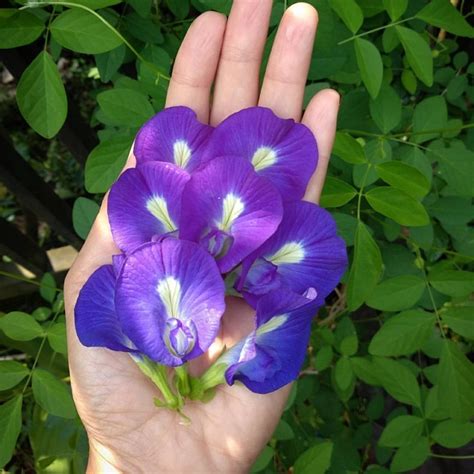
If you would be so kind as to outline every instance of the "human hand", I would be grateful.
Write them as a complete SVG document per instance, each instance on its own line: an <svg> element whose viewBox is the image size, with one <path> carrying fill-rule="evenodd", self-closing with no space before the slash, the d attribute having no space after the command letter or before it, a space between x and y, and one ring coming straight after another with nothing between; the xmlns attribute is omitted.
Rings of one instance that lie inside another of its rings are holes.
<svg viewBox="0 0 474 474"><path fill-rule="evenodd" d="M128 355L101 348L86 348L80 344L74 329L74 306L80 289L91 274L100 266L111 262L111 255L120 253L111 236L104 199L99 215L65 283L65 296L68 327L69 359L73 392L78 411L88 433L90 446L89 472L246 472L271 435L281 415L289 390L289 386L267 395L254 394L242 386L220 386L215 397L210 403L191 402L186 405L185 413L191 420L191 425L182 425L178 413L157 408L152 401L157 389L140 371ZM201 15L190 28L177 56L167 98L167 106L182 105L195 109L200 121L216 125L229 115L243 108L259 105L271 108L280 117L300 120L314 132L319 146L319 165L309 184L305 199L317 202L322 188L335 132L339 97L333 90L321 91L313 98L302 118L303 95L313 44L317 21L316 11L308 4L295 4L286 11L278 30L261 89L258 80L262 54L267 32L272 0L235 0L227 23L224 16L210 12ZM229 298L219 337L208 353L193 363L192 371L201 372L224 345L229 347L251 331L253 311L241 299ZM135 166L132 154L127 163L127 167ZM210 90L214 82L212 105Z"/></svg>

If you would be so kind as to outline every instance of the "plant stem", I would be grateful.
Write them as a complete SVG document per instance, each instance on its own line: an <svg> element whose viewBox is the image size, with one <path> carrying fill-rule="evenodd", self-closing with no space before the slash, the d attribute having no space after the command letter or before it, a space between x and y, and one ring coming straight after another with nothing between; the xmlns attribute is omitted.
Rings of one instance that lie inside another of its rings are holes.
<svg viewBox="0 0 474 474"><path fill-rule="evenodd" d="M354 39L362 37L378 31L386 29L415 19L415 17L411 17L379 27L367 31L350 37L337 43L337 45L341 45L354 40Z"/></svg>
<svg viewBox="0 0 474 474"><path fill-rule="evenodd" d="M181 408L182 402L181 403L171 389L168 383L168 379L165 367L152 361L145 356L141 357L133 356L132 354L132 358L144 374L155 384L162 394L164 398L167 407L173 409L177 409Z"/></svg>
<svg viewBox="0 0 474 474"><path fill-rule="evenodd" d="M32 366L22 390L22 394L24 394L31 380L34 370L36 367L46 341L48 332L55 322L57 318L64 308L62 303L55 313L46 330L45 331L44 335L42 335L42 339L40 345L36 354L35 359Z"/></svg>
<svg viewBox="0 0 474 474"><path fill-rule="evenodd" d="M175 372L178 380L178 384L179 393L184 397L188 396L191 390L188 372L187 371L186 366L182 365L184 366L179 366L175 368Z"/></svg>
<svg viewBox="0 0 474 474"><path fill-rule="evenodd" d="M474 455L448 455L440 454L430 453L431 458L432 457L444 459L457 459L461 460L474 459Z"/></svg>

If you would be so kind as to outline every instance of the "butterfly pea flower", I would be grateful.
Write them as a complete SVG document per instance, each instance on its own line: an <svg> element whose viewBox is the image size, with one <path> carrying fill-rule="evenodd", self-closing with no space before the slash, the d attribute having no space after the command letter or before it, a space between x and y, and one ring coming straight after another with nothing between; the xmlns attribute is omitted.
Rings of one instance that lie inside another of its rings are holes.
<svg viewBox="0 0 474 474"><path fill-rule="evenodd" d="M294 201L299 200L303 197L308 182L317 165L318 157L318 148L313 134L305 125L298 123L291 119L282 119L276 116L270 109L261 107L251 107L233 114L216 127L205 151L204 160L213 160L216 156L227 155L234 155L239 156L249 161L259 175L268 178L282 195L283 201Z"/></svg>
<svg viewBox="0 0 474 474"><path fill-rule="evenodd" d="M198 121L195 112L189 108L180 106L165 109L157 114L144 124L138 133L134 145L134 154L138 164L153 161L162 161L171 163L189 172L198 168L201 162L203 150L211 133L213 128Z"/></svg>
<svg viewBox="0 0 474 474"><path fill-rule="evenodd" d="M315 300L311 301L306 298L287 292L273 291L259 300L256 311L254 330L225 353L215 363L216 367L223 366L225 380L229 385L233 385L235 381L240 381L253 392L264 394L277 390L297 378L303 364L310 335L311 322L316 313L317 307Z"/></svg>
<svg viewBox="0 0 474 474"><path fill-rule="evenodd" d="M126 170L119 178L111 189L108 201L108 215L112 233L115 242L120 249L125 252L130 252L142 244L149 242L154 238L175 233L179 222L180 217L182 194L189 177L187 172L169 163L157 162L148 162L137 167Z"/></svg>
<svg viewBox="0 0 474 474"><path fill-rule="evenodd" d="M233 156L217 157L200 169L193 173L183 192L183 202L179 227L179 238L200 243L215 257L221 272L226 273L237 265L275 232L282 218L282 204L280 195L270 181L256 173L249 161Z"/></svg>
<svg viewBox="0 0 474 474"><path fill-rule="evenodd" d="M201 247L195 243L168 238L161 241L144 244L129 255L116 258L113 265L104 265L94 272L81 290L75 308L75 320L77 335L84 346L102 347L144 355L153 361L169 366L177 366L205 352L214 340L218 331L221 317L225 309L224 296L224 284L214 259Z"/></svg>
<svg viewBox="0 0 474 474"><path fill-rule="evenodd" d="M337 234L336 224L329 212L312 203L302 201L285 204L282 222L275 233L257 250L244 260L240 276L236 284L237 290L243 293L247 301L255 307L259 298L269 292L280 288L285 291L292 291L302 295L309 291L316 291L319 304L323 304L324 299L339 282L347 266L347 255L344 241Z"/></svg>

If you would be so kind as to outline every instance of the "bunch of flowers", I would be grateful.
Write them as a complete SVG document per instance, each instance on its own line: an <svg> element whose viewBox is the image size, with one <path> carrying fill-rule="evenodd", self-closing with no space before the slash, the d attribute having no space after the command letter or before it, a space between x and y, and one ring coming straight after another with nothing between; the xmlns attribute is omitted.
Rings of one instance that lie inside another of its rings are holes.
<svg viewBox="0 0 474 474"><path fill-rule="evenodd" d="M200 123L191 109L175 106L160 112L143 126L137 135L134 147L136 167L125 171L111 188L108 200L108 216L114 241L123 253L113 256L113 262L96 270L81 290L75 309L75 323L78 336L83 345L129 352L142 370L162 391L164 399L157 404L180 409L184 397L203 400L217 384L239 381L256 393L267 393L278 389L296 378L304 360L312 319L326 297L338 283L347 265L345 244L336 234L335 222L327 211L314 204L302 200L308 182L317 165L317 144L311 131L301 124L279 118L269 109L256 107L243 110L229 117L215 128ZM253 330L233 347L227 348L201 378L189 378L184 364L206 352L217 336L226 305L225 294L243 297L256 311ZM174 384L169 386L169 367L175 367Z"/></svg>

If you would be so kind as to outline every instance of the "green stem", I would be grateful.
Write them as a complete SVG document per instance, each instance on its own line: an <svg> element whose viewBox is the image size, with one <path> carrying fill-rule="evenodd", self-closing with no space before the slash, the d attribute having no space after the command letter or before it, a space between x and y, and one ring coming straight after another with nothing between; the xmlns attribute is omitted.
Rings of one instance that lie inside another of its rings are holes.
<svg viewBox="0 0 474 474"><path fill-rule="evenodd" d="M44 284L41 283L34 280L11 273L3 271L0 271L0 276L4 276L11 279L28 283L39 287L42 286L46 288L53 289L57 292L61 291L59 288Z"/></svg>
<svg viewBox="0 0 474 474"><path fill-rule="evenodd" d="M178 399L169 386L168 379L165 367L152 361L145 356L141 357L133 356L132 354L132 358L144 374L155 384L162 394L167 407L173 409L179 409L181 405Z"/></svg>
<svg viewBox="0 0 474 474"><path fill-rule="evenodd" d="M434 299L425 269L424 264L422 264L420 269L421 269L423 276L425 285L431 302L435 313L442 337L446 339L446 335L443 329L442 325L442 321L436 304ZM412 245L418 260L423 263L423 259L421 254L420 249L417 245L410 241L411 245Z"/></svg>
<svg viewBox="0 0 474 474"><path fill-rule="evenodd" d="M59 315L64 309L63 304L60 304L59 307L55 313L47 328L42 336L41 335L42 339L40 345L36 354L35 359L32 366L22 390L22 394L24 394L31 380L34 370L38 364L39 358L41 354L46 341L48 332L51 328L55 322Z"/></svg>
<svg viewBox="0 0 474 474"><path fill-rule="evenodd" d="M431 458L432 457L444 459L457 459L461 460L474 459L474 455L448 455L440 454L430 453Z"/></svg>
<svg viewBox="0 0 474 474"><path fill-rule="evenodd" d="M357 208L357 219L360 220L361 207L361 203L366 180L371 166L373 166L369 163L368 162L366 171L362 181L361 186L358 193Z"/></svg>
<svg viewBox="0 0 474 474"><path fill-rule="evenodd" d="M36 8L51 5L59 5L74 8L78 8L88 12L98 19L111 31L134 53L136 57L155 72L157 76L168 80L171 78L167 75L162 73L156 66L145 59L131 44L123 35L98 13L84 5L78 3L74 3L61 1L46 1L42 2L32 2L20 8L20 10L32 8Z"/></svg>
<svg viewBox="0 0 474 474"><path fill-rule="evenodd" d="M474 128L474 123L470 123L454 128L434 129L419 131L407 131L389 135L378 134L376 133L359 130L349 129L342 129L338 131L353 135L368 136L376 138L394 139L414 135L418 135L438 133L442 133L453 132L466 129ZM403 140L400 141L404 143L411 144Z"/></svg>
<svg viewBox="0 0 474 474"><path fill-rule="evenodd" d="M182 365L184 366L179 366L175 368L175 372L177 377L178 382L177 387L178 385L179 393L184 397L188 396L191 390L189 376L187 371L186 366Z"/></svg>
<svg viewBox="0 0 474 474"><path fill-rule="evenodd" d="M202 400L206 396L206 392L221 384L225 383L225 372L227 368L227 364L223 363L219 363L219 359L199 378L191 378L191 389L190 398Z"/></svg>
<svg viewBox="0 0 474 474"><path fill-rule="evenodd" d="M54 6L50 15L46 29L45 39L44 46L44 51L46 51L48 43L49 35L50 31L50 27L55 14L56 7Z"/></svg>
<svg viewBox="0 0 474 474"><path fill-rule="evenodd" d="M337 43L337 45L341 45L354 40L354 39L362 37L378 31L379 31L398 25L412 20L416 18L414 17L411 17L379 27L367 31L350 37Z"/></svg>

